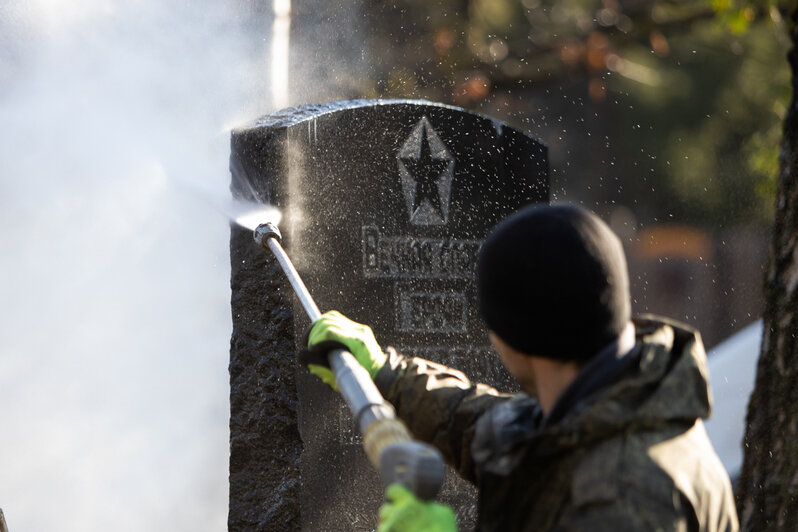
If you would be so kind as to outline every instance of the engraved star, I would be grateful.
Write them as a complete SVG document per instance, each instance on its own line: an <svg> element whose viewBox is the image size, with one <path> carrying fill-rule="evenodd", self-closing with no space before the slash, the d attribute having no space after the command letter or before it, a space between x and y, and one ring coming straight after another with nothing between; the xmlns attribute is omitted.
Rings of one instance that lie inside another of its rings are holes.
<svg viewBox="0 0 798 532"><path fill-rule="evenodd" d="M428 135L425 127L421 140L420 153L418 158L402 157L401 159L409 173L416 182L413 204L413 213L417 212L421 207L425 199L429 202L431 207L443 218L443 210L438 189L438 185L442 173L448 168L449 160L445 158L434 158L431 153Z"/></svg>

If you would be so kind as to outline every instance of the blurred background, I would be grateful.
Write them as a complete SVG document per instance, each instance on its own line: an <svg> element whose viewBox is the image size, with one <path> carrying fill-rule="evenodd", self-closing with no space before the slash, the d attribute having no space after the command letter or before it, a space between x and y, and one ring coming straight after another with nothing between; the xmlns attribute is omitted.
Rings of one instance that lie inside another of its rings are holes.
<svg viewBox="0 0 798 532"><path fill-rule="evenodd" d="M222 530L227 516L229 278L227 202L230 128L285 106L355 98L421 98L453 104L506 121L549 145L553 201L580 203L598 212L620 234L629 255L635 311L665 314L699 327L709 349L743 329L749 359L759 351L755 325L762 312L762 277L773 210L779 139L789 94L786 25L770 2L695 0L223 0L7 0L0 5L0 303L0 503L11 531ZM723 405L747 402L744 384L735 383L723 397ZM715 376L716 392L742 371L731 365L727 375Z"/></svg>

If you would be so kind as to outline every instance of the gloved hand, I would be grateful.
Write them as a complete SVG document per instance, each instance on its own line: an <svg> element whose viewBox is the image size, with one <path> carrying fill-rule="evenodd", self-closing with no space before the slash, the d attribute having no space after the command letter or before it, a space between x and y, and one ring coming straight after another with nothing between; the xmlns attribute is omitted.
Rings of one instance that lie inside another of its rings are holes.
<svg viewBox="0 0 798 532"><path fill-rule="evenodd" d="M398 484L391 484L386 490L386 496L387 502L382 505L379 511L380 522L376 532L457 532L456 518L452 509L448 506L433 502L421 501L402 485Z"/></svg>
<svg viewBox="0 0 798 532"><path fill-rule="evenodd" d="M308 339L308 350L301 352L299 357L301 362L307 365L310 372L319 377L324 382L337 390L334 376L328 364L328 353L334 349L345 349L353 354L355 358L368 372L373 380L386 361L387 357L377 342L372 331L369 327L350 320L336 311L330 311L324 314L312 325Z"/></svg>

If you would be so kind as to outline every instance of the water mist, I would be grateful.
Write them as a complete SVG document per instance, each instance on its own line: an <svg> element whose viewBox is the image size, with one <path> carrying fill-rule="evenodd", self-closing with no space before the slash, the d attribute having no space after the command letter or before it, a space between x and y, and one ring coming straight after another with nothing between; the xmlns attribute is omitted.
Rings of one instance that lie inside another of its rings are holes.
<svg viewBox="0 0 798 532"><path fill-rule="evenodd" d="M0 335L0 415L0 501L10 530L116 531L137 530L219 530L225 527L227 511L229 291L228 228L226 220L174 183L188 183L214 199L228 198L229 131L221 131L233 116L251 118L270 110L266 46L252 48L270 32L271 12L258 13L238 2L163 3L154 1L68 2L36 0L6 4L0 10L0 112L4 130L0 151L4 169L0 205L0 238L3 242Z"/></svg>

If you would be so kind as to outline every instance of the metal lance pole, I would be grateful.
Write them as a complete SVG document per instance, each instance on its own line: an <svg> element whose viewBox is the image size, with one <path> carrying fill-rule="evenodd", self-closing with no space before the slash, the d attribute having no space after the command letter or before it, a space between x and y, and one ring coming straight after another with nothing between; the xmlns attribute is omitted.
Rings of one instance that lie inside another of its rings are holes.
<svg viewBox="0 0 798 532"><path fill-rule="evenodd" d="M435 448L427 444L413 440L404 424L396 416L394 408L383 398L367 371L357 361L352 354L345 350L334 350L329 355L329 364L335 376L339 390L350 408L362 435L364 448L371 463L378 469L384 484L401 483L420 498L427 500L434 499L444 479L444 469L441 455ZM281 235L277 226L271 223L266 223L256 227L253 237L261 247L270 249L278 261L309 318L314 322L321 317L321 313L281 244Z"/></svg>

